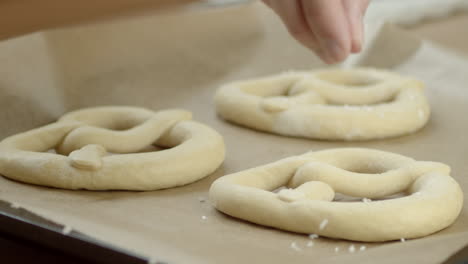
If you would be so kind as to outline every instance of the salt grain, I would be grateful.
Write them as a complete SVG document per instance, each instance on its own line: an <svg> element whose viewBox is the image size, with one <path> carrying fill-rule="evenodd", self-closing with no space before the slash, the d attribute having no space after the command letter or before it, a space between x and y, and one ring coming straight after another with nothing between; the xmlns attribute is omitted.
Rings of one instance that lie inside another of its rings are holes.
<svg viewBox="0 0 468 264"><path fill-rule="evenodd" d="M364 198L363 197L362 202L367 203L373 202L372 201L372 200L368 198Z"/></svg>
<svg viewBox="0 0 468 264"><path fill-rule="evenodd" d="M200 218L202 218L202 220L206 220L207 218L208 217L204 215Z"/></svg>
<svg viewBox="0 0 468 264"><path fill-rule="evenodd" d="M309 237L310 239L314 239L319 238L319 235L315 234L310 234Z"/></svg>
<svg viewBox="0 0 468 264"><path fill-rule="evenodd" d="M406 242L406 239L405 238L401 238L400 241L402 242Z"/></svg>
<svg viewBox="0 0 468 264"><path fill-rule="evenodd" d="M307 243L307 247L313 247L314 246L314 242L310 241Z"/></svg>
<svg viewBox="0 0 468 264"><path fill-rule="evenodd" d="M339 247L335 247L335 253L339 252L340 248Z"/></svg>
<svg viewBox="0 0 468 264"><path fill-rule="evenodd" d="M361 251L365 251L366 250L366 246L361 246L359 250Z"/></svg>
<svg viewBox="0 0 468 264"><path fill-rule="evenodd" d="M350 253L354 253L355 251L355 246L353 245L351 245L348 250L349 250Z"/></svg>
<svg viewBox="0 0 468 264"><path fill-rule="evenodd" d="M328 223L328 219L324 219L320 224L319 229L322 230L326 227Z"/></svg>
<svg viewBox="0 0 468 264"><path fill-rule="evenodd" d="M71 233L72 231L72 227L70 226L64 226L64 228L62 230L62 234L67 235Z"/></svg>
<svg viewBox="0 0 468 264"><path fill-rule="evenodd" d="M301 251L302 249L295 243L297 242L292 242L290 246L293 250L297 251Z"/></svg>
<svg viewBox="0 0 468 264"><path fill-rule="evenodd" d="M16 203L11 203L10 206L11 208L16 209L20 208L20 205Z"/></svg>

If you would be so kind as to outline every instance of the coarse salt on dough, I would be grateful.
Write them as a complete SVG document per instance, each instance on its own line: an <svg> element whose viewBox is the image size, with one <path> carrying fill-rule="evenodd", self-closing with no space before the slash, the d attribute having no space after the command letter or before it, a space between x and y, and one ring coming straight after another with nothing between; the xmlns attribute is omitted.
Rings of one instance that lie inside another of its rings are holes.
<svg viewBox="0 0 468 264"><path fill-rule="evenodd" d="M370 242L397 240L401 238L414 238L426 236L452 225L460 213L463 202L463 195L459 185L450 175L450 169L447 165L435 162L419 161L397 154L370 149L358 148L342 148L307 153L229 175L217 179L212 185L209 192L210 198L217 209L231 216L259 224L299 233L312 234L333 238ZM374 199L383 198L403 192L408 193L406 197L368 202L333 202L335 192L354 197L368 197ZM273 193L281 186L287 186L290 192L303 192L299 199L282 199L280 193Z"/></svg>
<svg viewBox="0 0 468 264"><path fill-rule="evenodd" d="M62 234L66 235L70 234L73 230L74 229L70 226L66 225L62 230Z"/></svg>
<svg viewBox="0 0 468 264"><path fill-rule="evenodd" d="M298 246L296 242L292 242L290 246L293 250L297 251L301 251L302 249Z"/></svg>
<svg viewBox="0 0 468 264"><path fill-rule="evenodd" d="M217 91L215 98L216 109L219 115L226 120L250 128L282 135L329 140L363 140L378 139L397 136L417 131L425 125L430 115L430 108L423 91L424 85L420 81L402 76L389 71L366 68L357 68L342 70L320 70L308 72L292 72L256 79L235 82L224 85Z"/></svg>
<svg viewBox="0 0 468 264"><path fill-rule="evenodd" d="M310 234L309 237L311 239L315 239L320 237L316 234Z"/></svg>

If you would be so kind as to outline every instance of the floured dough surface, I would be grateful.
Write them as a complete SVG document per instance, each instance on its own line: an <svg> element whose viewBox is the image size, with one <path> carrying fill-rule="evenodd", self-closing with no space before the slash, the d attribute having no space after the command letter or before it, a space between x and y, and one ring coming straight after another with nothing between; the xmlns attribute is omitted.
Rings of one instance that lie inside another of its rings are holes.
<svg viewBox="0 0 468 264"><path fill-rule="evenodd" d="M299 233L314 234L327 237L370 242L384 241L423 237L445 228L452 224L460 213L463 203L463 195L459 185L449 174L451 169L446 165L438 162L419 161L397 154L370 149L356 148L343 148L308 153L288 158L259 167L221 177L213 183L210 189L210 198L217 209L231 216L262 225ZM337 193L349 196L363 198L356 202L333 201ZM404 192L404 197L391 199L387 197ZM273 191L284 186L288 187L277 192Z"/></svg>
<svg viewBox="0 0 468 264"><path fill-rule="evenodd" d="M58 122L9 137L0 142L0 173L8 178L28 183L68 189L109 190L113 189L124 190L154 190L184 185L200 179L208 175L218 168L224 160L225 150L223 138L215 131L207 126L191 120L191 113L183 110L166 110L157 112L135 107L109 106L83 109L66 114ZM150 152L139 152L151 145L156 145L167 149ZM58 153L46 152L53 149Z"/></svg>
<svg viewBox="0 0 468 264"><path fill-rule="evenodd" d="M364 140L385 138L407 134L418 130L426 124L430 115L430 108L423 91L424 86L422 82L387 71L368 68L357 68L346 70L321 70L309 72L290 72L268 77L230 83L223 86L217 91L215 98L216 108L219 115L226 120L250 128L282 135L329 140Z"/></svg>

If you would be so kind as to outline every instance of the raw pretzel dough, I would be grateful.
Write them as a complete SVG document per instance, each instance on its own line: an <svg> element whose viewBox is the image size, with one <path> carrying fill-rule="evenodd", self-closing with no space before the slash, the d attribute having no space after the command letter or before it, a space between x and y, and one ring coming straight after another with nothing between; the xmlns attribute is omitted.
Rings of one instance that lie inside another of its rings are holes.
<svg viewBox="0 0 468 264"><path fill-rule="evenodd" d="M419 161L392 153L360 148L343 148L307 153L303 155L288 158L266 165L222 177L215 181L210 188L210 198L217 209L229 215L259 224L295 232L314 234L328 237L370 242L422 237L438 231L452 224L460 213L463 201L463 194L457 182L449 176L450 168L442 163ZM333 202L335 192L351 196L364 197L363 202ZM374 201L368 199L382 198L405 191L407 196L399 198ZM293 189L283 189L277 193L271 192L285 185Z"/></svg>
<svg viewBox="0 0 468 264"><path fill-rule="evenodd" d="M9 137L0 142L0 173L9 178L27 183L69 189L107 190L111 189L132 190L153 190L174 187L187 184L207 176L220 166L224 159L225 149L222 137L214 130L197 122L191 121L191 113L183 110L168 110L156 112L136 107L98 107L80 110L66 114L58 122ZM153 144L171 149L150 152L136 153ZM45 152L54 148L59 154ZM106 155L108 151L116 155Z"/></svg>
<svg viewBox="0 0 468 264"><path fill-rule="evenodd" d="M387 71L365 68L359 68L350 70L327 70L308 72L292 72L264 78L230 83L220 88L215 97L217 111L221 117L228 121L258 130L275 133L282 135L331 140L364 140L397 136L413 132L424 126L429 119L430 109L423 92L423 84L419 81L403 77Z"/></svg>

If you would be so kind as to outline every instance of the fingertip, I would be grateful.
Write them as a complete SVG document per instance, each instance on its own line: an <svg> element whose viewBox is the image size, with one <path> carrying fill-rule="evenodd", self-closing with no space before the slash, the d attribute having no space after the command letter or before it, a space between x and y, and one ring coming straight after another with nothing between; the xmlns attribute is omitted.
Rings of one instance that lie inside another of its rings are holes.
<svg viewBox="0 0 468 264"><path fill-rule="evenodd" d="M300 5L299 0L292 1L292 0L285 1L283 0L262 0L264 1L268 1L272 9L277 13L284 23L289 33L300 43L305 47L309 49L318 55L320 52L320 47L318 41L306 22Z"/></svg>
<svg viewBox="0 0 468 264"><path fill-rule="evenodd" d="M343 43L340 43L335 40L329 40L325 42L326 49L328 54L328 58L331 63L338 63L343 61L348 57L349 53L349 48L345 47L349 45L343 45Z"/></svg>
<svg viewBox="0 0 468 264"><path fill-rule="evenodd" d="M320 59L321 60L325 63L328 64L333 64L335 63L333 59L329 57L326 53L322 51L318 51L317 53L316 51L316 54Z"/></svg>
<svg viewBox="0 0 468 264"><path fill-rule="evenodd" d="M362 51L362 42L358 40L353 40L351 49L351 53L358 53Z"/></svg>
<svg viewBox="0 0 468 264"><path fill-rule="evenodd" d="M312 1L302 0L302 10L307 23L318 40L320 47L323 52L321 56L326 63L331 64L341 62L347 58L351 50L351 41L348 29L348 22L341 1L337 0L332 1L328 0Z"/></svg>
<svg viewBox="0 0 468 264"><path fill-rule="evenodd" d="M369 1L367 0L355 1L353 2L349 1L344 1L344 5L348 12L349 17L349 21L351 28L350 30L352 41L351 53L357 53L362 51L364 43L364 15L366 11Z"/></svg>
<svg viewBox="0 0 468 264"><path fill-rule="evenodd" d="M362 15L359 14L354 17L354 21L350 23L352 27L353 27L351 31L352 37L351 35L352 43L351 52L356 53L361 52L364 40L363 34L364 36L364 30L363 19Z"/></svg>

